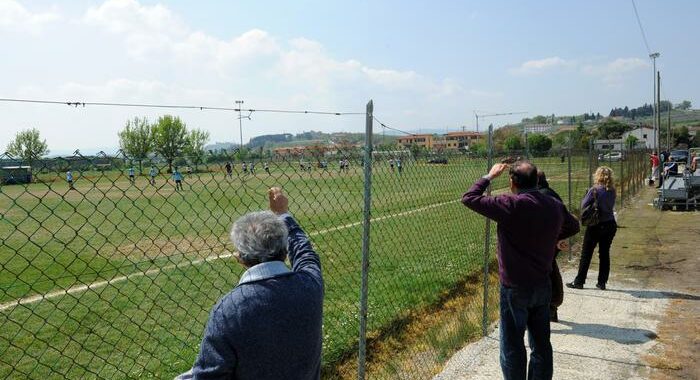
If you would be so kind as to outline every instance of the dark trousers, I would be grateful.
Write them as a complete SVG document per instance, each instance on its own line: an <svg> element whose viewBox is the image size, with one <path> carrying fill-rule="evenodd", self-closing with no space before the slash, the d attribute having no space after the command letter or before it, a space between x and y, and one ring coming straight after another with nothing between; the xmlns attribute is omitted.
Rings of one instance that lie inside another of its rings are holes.
<svg viewBox="0 0 700 380"><path fill-rule="evenodd" d="M555 310L562 305L563 301L564 294L563 289L563 280L556 260L560 250L557 250L553 262L552 266L552 270L550 274L550 278L552 287L552 293L550 305L550 310Z"/></svg>
<svg viewBox="0 0 700 380"><path fill-rule="evenodd" d="M605 285L608 281L610 269L610 248L617 229L617 225L615 221L608 221L596 225L587 227L584 236L582 251L577 275L573 283L579 285L585 285L587 274L591 261L593 253L597 244L599 255L599 271L597 284L601 285Z"/></svg>
<svg viewBox="0 0 700 380"><path fill-rule="evenodd" d="M550 314L549 309L551 297L551 284L549 283L536 287L506 287L501 284L500 293L500 363L503 374L505 380L512 380L527 379L532 380L551 379L553 374L552 347L550 341ZM531 350L529 368L527 364L527 355L524 342L524 336L526 329Z"/></svg>

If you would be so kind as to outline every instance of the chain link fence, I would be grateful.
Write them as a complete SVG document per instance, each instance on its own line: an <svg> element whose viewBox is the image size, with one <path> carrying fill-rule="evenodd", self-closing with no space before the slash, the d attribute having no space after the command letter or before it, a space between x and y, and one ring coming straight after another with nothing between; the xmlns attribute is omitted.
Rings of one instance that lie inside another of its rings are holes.
<svg viewBox="0 0 700 380"><path fill-rule="evenodd" d="M235 154L208 157L205 161L177 158L171 166L159 156L137 163L122 155L74 156L24 162L5 156L0 159L4 167L21 167L0 188L0 377L30 379L63 378L170 378L189 369L194 361L210 308L236 284L243 271L232 256L228 233L233 220L247 212L267 208L267 188L280 185L290 197L290 209L308 234L321 257L326 285L324 312L323 378L356 378L360 372L371 378L427 378L438 372L445 359L466 342L478 337L497 316L497 277L495 273L495 228L460 204L460 195L495 162L506 156L527 156L547 174L549 181L575 214L591 179L591 173L600 162L597 152L568 150L532 156L527 152L495 152L488 156L471 155L458 150L429 154L401 148L385 150L351 147L320 153L274 155L241 161ZM630 151L620 161L606 162L615 170L620 197L626 202L642 185L646 164L645 152ZM363 235L369 236L366 304L366 322L361 314ZM365 189L364 165L371 165L371 208L364 211ZM506 179L500 178L492 184L492 193L509 192ZM366 323L366 334L358 336L361 323ZM358 354L358 347L366 347L366 357Z"/></svg>

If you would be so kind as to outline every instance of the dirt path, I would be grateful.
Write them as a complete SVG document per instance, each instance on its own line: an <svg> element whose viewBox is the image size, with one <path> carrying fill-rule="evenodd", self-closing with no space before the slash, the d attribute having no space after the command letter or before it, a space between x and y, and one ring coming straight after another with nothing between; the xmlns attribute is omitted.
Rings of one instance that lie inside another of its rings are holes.
<svg viewBox="0 0 700 380"><path fill-rule="evenodd" d="M620 228L613 244L611 277L607 291L600 291L587 284L587 289L579 290L565 289L565 301L559 311L560 323L552 324L552 342L554 350L554 379L700 379L700 367L695 359L700 351L700 275L700 212L660 212L649 206L655 192L651 189L644 189L639 197L620 215ZM499 379L501 375L498 359L498 330L496 327L488 337L467 346L455 355L435 379ZM572 281L577 256L564 273L564 281ZM595 258L588 276L595 282L597 263Z"/></svg>

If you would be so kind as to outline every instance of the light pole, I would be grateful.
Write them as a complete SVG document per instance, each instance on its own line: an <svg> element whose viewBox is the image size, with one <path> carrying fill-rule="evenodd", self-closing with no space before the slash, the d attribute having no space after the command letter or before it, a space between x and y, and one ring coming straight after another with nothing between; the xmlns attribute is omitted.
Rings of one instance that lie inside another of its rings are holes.
<svg viewBox="0 0 700 380"><path fill-rule="evenodd" d="M242 122L241 109L244 102L243 100L236 100L235 102L237 105L239 116L238 115L239 122L240 140L239 151L241 151L243 147L242 127Z"/></svg>
<svg viewBox="0 0 700 380"><path fill-rule="evenodd" d="M654 141L653 147L658 153L659 147L659 130L660 126L656 123L658 109L657 98L657 93L656 84L657 80L656 65L656 60L660 55L660 53L656 52L649 55L653 62L653 77L652 75L653 83L653 119Z"/></svg>

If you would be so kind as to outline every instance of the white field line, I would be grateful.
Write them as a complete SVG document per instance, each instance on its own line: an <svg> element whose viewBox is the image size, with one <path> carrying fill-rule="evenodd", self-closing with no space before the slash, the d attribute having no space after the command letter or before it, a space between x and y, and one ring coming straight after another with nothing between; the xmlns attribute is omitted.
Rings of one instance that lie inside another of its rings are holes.
<svg viewBox="0 0 700 380"><path fill-rule="evenodd" d="M234 255L231 253L225 253L205 257L207 258L169 265L144 271L116 277L109 280L105 280L94 282L89 284L77 285L66 289L54 291L44 294L40 294L22 298L4 303L0 304L0 312L21 305L25 305L39 302L45 300L82 292L89 290L95 290L113 284L126 281L133 278L154 275L166 270L186 267L200 264L204 262L211 262L216 260L229 258ZM459 200L453 200L434 204L394 214L390 214L385 216L372 218L371 221L376 222L392 218L400 217L424 211L453 203L459 202ZM308 234L310 237L338 231L362 225L363 222L354 222L352 223L312 232Z"/></svg>

